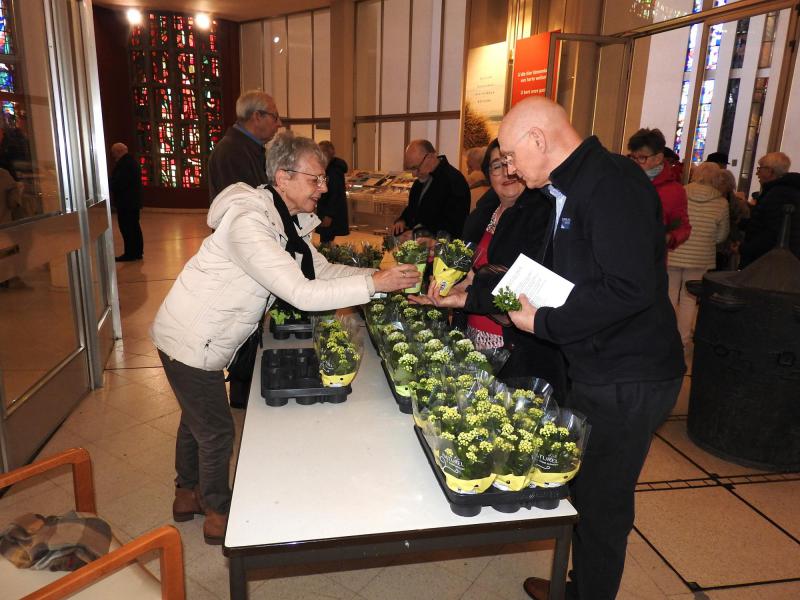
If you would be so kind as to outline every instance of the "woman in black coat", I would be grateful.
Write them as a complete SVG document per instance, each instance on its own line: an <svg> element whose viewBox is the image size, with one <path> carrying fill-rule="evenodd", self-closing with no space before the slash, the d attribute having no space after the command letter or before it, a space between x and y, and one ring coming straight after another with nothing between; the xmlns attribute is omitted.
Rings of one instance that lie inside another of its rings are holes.
<svg viewBox="0 0 800 600"><path fill-rule="evenodd" d="M440 297L432 285L426 298L437 305L463 309L466 316L467 333L478 349L505 347L511 351L509 359L499 375L504 381L511 378L537 376L550 382L558 400L564 401L567 389L566 369L563 356L556 346L514 327L504 315L498 315L491 292L499 281L503 271L510 267L521 253L542 263L553 226L554 201L538 190L529 189L515 176L509 176L501 158L498 141L494 140L488 147L481 167L491 184L491 189L479 200L475 209L467 218L462 237L463 241L475 243L477 250L472 272L445 297Z"/></svg>

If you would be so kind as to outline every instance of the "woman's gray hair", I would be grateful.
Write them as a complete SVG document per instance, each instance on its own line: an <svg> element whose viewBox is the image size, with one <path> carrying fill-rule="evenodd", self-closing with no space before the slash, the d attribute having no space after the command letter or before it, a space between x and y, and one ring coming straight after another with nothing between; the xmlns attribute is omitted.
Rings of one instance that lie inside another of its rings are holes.
<svg viewBox="0 0 800 600"><path fill-rule="evenodd" d="M275 175L278 170L291 170L295 169L301 157L307 155L317 159L322 166L326 165L327 160L317 144L310 138L296 136L290 131L285 131L275 136L266 153L266 173L271 183L276 183Z"/></svg>
<svg viewBox="0 0 800 600"><path fill-rule="evenodd" d="M721 168L716 172L714 173L710 182L710 185L719 191L722 195L726 197L736 190L736 182L735 177L731 171L727 169Z"/></svg>
<svg viewBox="0 0 800 600"><path fill-rule="evenodd" d="M715 175L720 169L718 164L710 162L703 162L691 168L691 181L695 183L709 185L713 185L712 181Z"/></svg>

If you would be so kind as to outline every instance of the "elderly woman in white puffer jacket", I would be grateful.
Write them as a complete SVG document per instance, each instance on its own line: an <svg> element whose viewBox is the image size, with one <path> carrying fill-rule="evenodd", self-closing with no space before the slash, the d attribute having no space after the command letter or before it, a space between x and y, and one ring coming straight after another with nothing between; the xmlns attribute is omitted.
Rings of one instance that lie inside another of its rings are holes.
<svg viewBox="0 0 800 600"><path fill-rule="evenodd" d="M726 171L713 163L705 162L692 169L692 181L686 187L688 202L688 215L692 230L688 239L676 249L669 252L668 259L669 295L676 313L679 332L685 348L691 338L691 334L697 311L697 300L685 287L686 281L702 279L704 272L716 267L716 245L727 238L730 226L728 193L732 191L730 182L732 179Z"/></svg>
<svg viewBox="0 0 800 600"><path fill-rule="evenodd" d="M272 185L259 190L242 183L232 184L217 196L210 207L207 223L215 231L203 242L197 254L188 261L158 311L150 332L168 379L182 410L176 445L176 493L173 509L174 520L189 520L196 514L205 514L204 535L207 543L222 543L230 503L229 466L235 430L227 401L223 369L229 364L239 347L252 335L265 311L279 297L302 310L321 311L366 303L374 293L411 287L420 277L414 265L401 265L382 271L329 264L310 243L311 233L320 222L314 211L320 195L326 191L325 158L314 141L287 133L277 136L268 150L266 169Z"/></svg>

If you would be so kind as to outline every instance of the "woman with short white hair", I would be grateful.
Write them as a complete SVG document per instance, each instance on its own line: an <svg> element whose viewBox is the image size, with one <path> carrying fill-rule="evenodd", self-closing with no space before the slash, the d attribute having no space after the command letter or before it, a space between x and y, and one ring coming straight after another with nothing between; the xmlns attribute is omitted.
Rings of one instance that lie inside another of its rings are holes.
<svg viewBox="0 0 800 600"><path fill-rule="evenodd" d="M400 265L384 271L329 264L310 243L311 233L320 222L314 211L321 194L326 190L325 159L314 141L287 133L277 135L266 156L267 174L272 185L255 189L241 182L226 187L213 201L206 220L214 232L204 240L198 253L187 262L160 308L150 331L167 377L182 410L176 441L176 491L172 515L177 522L192 519L195 514L205 514L204 536L207 543L218 544L223 540L230 502L229 467L235 430L228 405L223 370L229 366L237 351L256 330L265 312L278 297L304 311L322 311L366 303L375 292L387 292L412 286L420 279L415 265Z"/></svg>

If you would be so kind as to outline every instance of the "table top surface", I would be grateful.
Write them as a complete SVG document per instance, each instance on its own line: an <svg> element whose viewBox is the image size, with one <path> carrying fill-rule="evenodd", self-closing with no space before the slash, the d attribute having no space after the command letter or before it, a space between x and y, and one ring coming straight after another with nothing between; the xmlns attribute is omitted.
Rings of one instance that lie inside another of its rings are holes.
<svg viewBox="0 0 800 600"><path fill-rule="evenodd" d="M269 407L260 396L260 352L256 363L235 476L225 547L231 551L263 546L288 545L356 537L401 534L414 535L431 530L535 520L543 526L546 519L575 518L576 510L564 499L555 510L521 509L514 513L502 513L485 506L477 517L458 517L451 510L414 433L412 416L400 413L381 369L380 361L364 330L364 357L350 394L344 403L302 406L291 400L283 407ZM310 340L290 340L277 342L265 331L265 347L309 347Z"/></svg>

